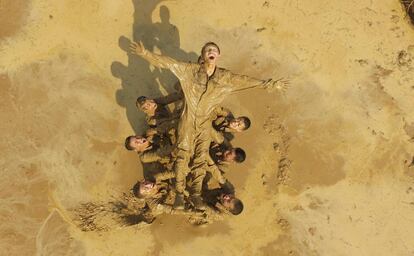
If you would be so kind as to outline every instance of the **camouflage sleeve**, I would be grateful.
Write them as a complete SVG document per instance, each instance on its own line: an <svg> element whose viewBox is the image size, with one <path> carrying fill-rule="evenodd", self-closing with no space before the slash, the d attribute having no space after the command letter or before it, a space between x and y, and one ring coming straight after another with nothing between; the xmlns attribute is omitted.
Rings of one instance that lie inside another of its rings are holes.
<svg viewBox="0 0 414 256"><path fill-rule="evenodd" d="M173 171L163 171L165 172L161 172L154 175L154 177L156 181L156 182L160 182L161 181L170 179L175 178L175 172Z"/></svg>
<svg viewBox="0 0 414 256"><path fill-rule="evenodd" d="M265 80L261 80L244 75L232 74L234 73L229 72L229 77L228 79L229 85L228 85L231 91L234 92L242 91L247 89L256 88L261 88L266 89L274 86L274 85L278 82L271 79Z"/></svg>
<svg viewBox="0 0 414 256"><path fill-rule="evenodd" d="M186 63L177 61L169 57L156 54L151 52L147 50L145 50L142 54L138 55L140 56L146 60L151 64L155 66L160 68L169 69L175 75L180 79L181 79L185 76L185 72L188 64Z"/></svg>
<svg viewBox="0 0 414 256"><path fill-rule="evenodd" d="M213 111L211 115L212 120L215 120L220 117L226 117L231 113L229 109L223 107L217 106L219 107L216 107Z"/></svg>
<svg viewBox="0 0 414 256"><path fill-rule="evenodd" d="M157 132L157 133L161 134L165 134L169 132L169 130L170 130L177 127L178 125L178 121L179 121L175 116L171 116L170 118L162 120L159 125L155 128Z"/></svg>
<svg viewBox="0 0 414 256"><path fill-rule="evenodd" d="M207 169L211 174L213 178L219 182L219 184L223 184L226 183L226 179L225 178L222 174L220 170L216 164L212 164L214 165L209 165L208 169Z"/></svg>
<svg viewBox="0 0 414 256"><path fill-rule="evenodd" d="M145 118L148 125L148 126L152 127L157 125L157 122L154 116L146 116Z"/></svg>
<svg viewBox="0 0 414 256"><path fill-rule="evenodd" d="M158 198L151 198L147 200L146 199L146 203L151 211L152 212L156 213L156 209L160 202L160 199Z"/></svg>
<svg viewBox="0 0 414 256"><path fill-rule="evenodd" d="M142 163L149 163L158 161L162 159L162 157L156 152L158 151L148 150L150 151L146 151L140 154L140 159Z"/></svg>
<svg viewBox="0 0 414 256"><path fill-rule="evenodd" d="M218 163L217 166L220 171L225 174L229 169L229 164L225 163Z"/></svg>
<svg viewBox="0 0 414 256"><path fill-rule="evenodd" d="M211 129L211 140L215 143L220 144L224 143L225 137L224 139L224 135L220 132L212 128Z"/></svg>
<svg viewBox="0 0 414 256"><path fill-rule="evenodd" d="M220 221L224 220L225 214L224 214L219 211L212 209L214 208L208 207L205 212L206 213L206 217L205 217L208 221L210 223L214 221Z"/></svg>
<svg viewBox="0 0 414 256"><path fill-rule="evenodd" d="M233 194L235 193L235 190L234 185L227 180L226 183L222 184L221 183L221 188L224 193L228 193Z"/></svg>
<svg viewBox="0 0 414 256"><path fill-rule="evenodd" d="M208 166L216 165L215 164L215 163L211 156L209 155L207 158L207 162Z"/></svg>
<svg viewBox="0 0 414 256"><path fill-rule="evenodd" d="M140 154L140 159L142 163L161 162L168 162L171 160L170 155L170 154L172 150L172 146L165 146L167 147L162 147L156 150L149 150L144 152Z"/></svg>
<svg viewBox="0 0 414 256"><path fill-rule="evenodd" d="M154 101L158 104L167 105L177 101L182 100L184 96L182 91L177 91L179 92L174 92L165 96L154 99Z"/></svg>

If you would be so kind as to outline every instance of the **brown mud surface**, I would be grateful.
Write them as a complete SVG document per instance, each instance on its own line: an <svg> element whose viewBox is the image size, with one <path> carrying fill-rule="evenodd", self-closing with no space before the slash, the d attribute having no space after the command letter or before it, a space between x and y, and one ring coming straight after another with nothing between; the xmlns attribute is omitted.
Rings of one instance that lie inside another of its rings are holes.
<svg viewBox="0 0 414 256"><path fill-rule="evenodd" d="M402 4L395 0L373 1L276 1L230 0L218 1L76 0L0 1L0 147L2 154L0 161L1 180L0 185L0 255L194 255L313 255L414 255L414 80L414 31ZM99 206L89 203L109 202L127 192L142 175L142 167L137 157L123 148L125 136L144 131L144 116L135 110L135 99L140 95L157 96L171 92L175 79L171 73L153 67L143 60L126 54L128 39L143 41L147 48L183 61L196 61L201 45L210 40L220 44L222 56L218 64L235 72L261 78L291 76L291 88L285 95L256 89L229 97L224 104L236 114L251 116L252 128L234 138L233 145L243 147L247 154L247 162L232 168L228 174L245 206L243 214L203 227L192 226L183 216L160 216L150 225L122 225L110 216L100 217ZM104 229L86 225L83 232L77 217L88 218L92 212Z"/></svg>

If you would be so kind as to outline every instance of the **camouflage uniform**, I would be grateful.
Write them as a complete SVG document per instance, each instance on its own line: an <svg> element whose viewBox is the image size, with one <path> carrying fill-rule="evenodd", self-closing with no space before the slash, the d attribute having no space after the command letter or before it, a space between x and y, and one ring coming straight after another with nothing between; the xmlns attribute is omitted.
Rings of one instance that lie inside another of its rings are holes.
<svg viewBox="0 0 414 256"><path fill-rule="evenodd" d="M227 70L217 67L212 75L208 76L203 66L199 64L179 62L169 57L158 55L145 50L139 55L155 66L168 69L177 76L180 81L185 100L184 107L178 127L177 151L177 159L175 163L174 170L176 173L176 188L178 193L183 193L185 189L185 178L190 171L189 166L190 159L193 155L193 167L207 169L207 159L211 136L210 132L211 122L209 122L211 113L229 94L252 88L267 88L277 85L277 81L268 80L266 81L251 78L247 76L234 74Z"/></svg>
<svg viewBox="0 0 414 256"><path fill-rule="evenodd" d="M221 194L225 192L225 190L220 188L221 189L216 189L204 191L203 196L203 200L207 203L208 207L204 210L202 214L193 214L190 218L190 222L193 224L200 225L205 224L209 224L215 221L220 221L224 220L228 216L232 215L220 202L218 198Z"/></svg>
<svg viewBox="0 0 414 256"><path fill-rule="evenodd" d="M218 144L223 144L223 143L227 146L231 146L230 141L235 138L234 137L233 133L237 131L229 127L230 123L230 121L234 119L234 117L232 113L227 109L222 107L218 107L213 113L211 117L212 119L213 132L215 132L216 133L215 138L220 138L222 142L218 142Z"/></svg>
<svg viewBox="0 0 414 256"><path fill-rule="evenodd" d="M151 148L145 151L138 153L140 159L142 163L145 163L158 162L162 164L168 164L171 160L171 153L173 150L172 144L171 146L160 147L156 148Z"/></svg>
<svg viewBox="0 0 414 256"><path fill-rule="evenodd" d="M180 92L175 92L165 96L154 99L154 102L158 105L153 116L146 115L146 121L148 125L151 129L155 129L159 134L166 134L170 132L170 130L177 127L180 114L178 110L176 110L172 113L168 110L167 105L179 101L183 99L183 95L182 91L178 91Z"/></svg>
<svg viewBox="0 0 414 256"><path fill-rule="evenodd" d="M234 119L234 117L232 113L228 109L221 107L217 107L213 112L211 116L212 122L212 124L215 130L223 132L225 132L225 129L229 126L230 120Z"/></svg>
<svg viewBox="0 0 414 256"><path fill-rule="evenodd" d="M174 159L173 155L174 147L168 138L159 138L157 135L156 137L158 140L152 143L145 151L137 153L141 162L143 166L143 170L144 178L148 180L154 180L154 176L157 172L161 172L167 169L168 170L172 169L174 163Z"/></svg>
<svg viewBox="0 0 414 256"><path fill-rule="evenodd" d="M230 163L222 160L222 154L226 147L224 144L216 145L210 149L210 154L208 164L208 172L203 182L203 187L208 188L212 186L211 179L212 178L218 182L221 187L226 187L230 190L234 190L232 184L224 177L225 173L229 170Z"/></svg>
<svg viewBox="0 0 414 256"><path fill-rule="evenodd" d="M170 162L171 162L172 158L171 153L173 152L174 146L168 138L156 137L156 140L152 140L150 145L148 149L142 152L138 152L138 155L142 163L160 162L162 164L166 164Z"/></svg>

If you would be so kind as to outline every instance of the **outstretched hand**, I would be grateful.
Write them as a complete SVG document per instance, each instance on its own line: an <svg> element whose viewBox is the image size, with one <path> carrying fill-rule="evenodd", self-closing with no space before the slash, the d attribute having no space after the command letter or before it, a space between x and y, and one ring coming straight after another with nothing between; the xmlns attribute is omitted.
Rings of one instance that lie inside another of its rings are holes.
<svg viewBox="0 0 414 256"><path fill-rule="evenodd" d="M290 81L288 78L280 78L276 80L274 80L272 81L269 87L269 89L273 90L277 90L283 94L284 93L289 89Z"/></svg>
<svg viewBox="0 0 414 256"><path fill-rule="evenodd" d="M142 42L140 40L137 44L137 42L131 42L129 47L132 54L140 55L144 53L146 50Z"/></svg>
<svg viewBox="0 0 414 256"><path fill-rule="evenodd" d="M287 78L281 78L279 79L274 81L273 84L272 88L276 89L282 93L285 93L289 87L290 85L290 80Z"/></svg>

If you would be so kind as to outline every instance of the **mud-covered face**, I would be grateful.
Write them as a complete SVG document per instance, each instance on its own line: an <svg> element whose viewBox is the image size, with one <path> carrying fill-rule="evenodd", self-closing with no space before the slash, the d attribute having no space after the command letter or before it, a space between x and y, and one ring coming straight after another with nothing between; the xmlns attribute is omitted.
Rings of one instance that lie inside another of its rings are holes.
<svg viewBox="0 0 414 256"><path fill-rule="evenodd" d="M157 107L157 105L154 100L150 99L145 100L140 106L140 109L145 113L149 113L154 112Z"/></svg>
<svg viewBox="0 0 414 256"><path fill-rule="evenodd" d="M229 210L233 208L234 208L234 202L235 196L232 194L222 194L219 199L220 199L220 203L227 209Z"/></svg>
<svg viewBox="0 0 414 256"><path fill-rule="evenodd" d="M141 136L136 136L132 138L131 137L129 144L134 150L138 152L142 151L148 147L150 142L145 138Z"/></svg>
<svg viewBox="0 0 414 256"><path fill-rule="evenodd" d="M148 196L152 195L155 189L155 183L145 180L140 183L139 190L140 194L144 196Z"/></svg>
<svg viewBox="0 0 414 256"><path fill-rule="evenodd" d="M234 162L236 157L236 153L235 149L230 149L232 150L226 150L223 154L223 160L227 162Z"/></svg>
<svg viewBox="0 0 414 256"><path fill-rule="evenodd" d="M229 123L229 128L230 128L238 132L240 132L244 130L246 126L246 125L243 119L239 118L236 118L232 120Z"/></svg>
<svg viewBox="0 0 414 256"><path fill-rule="evenodd" d="M216 61L220 55L220 51L219 50L216 46L212 45L208 45L204 48L203 52L203 56L202 56L205 63L211 64L215 64Z"/></svg>

